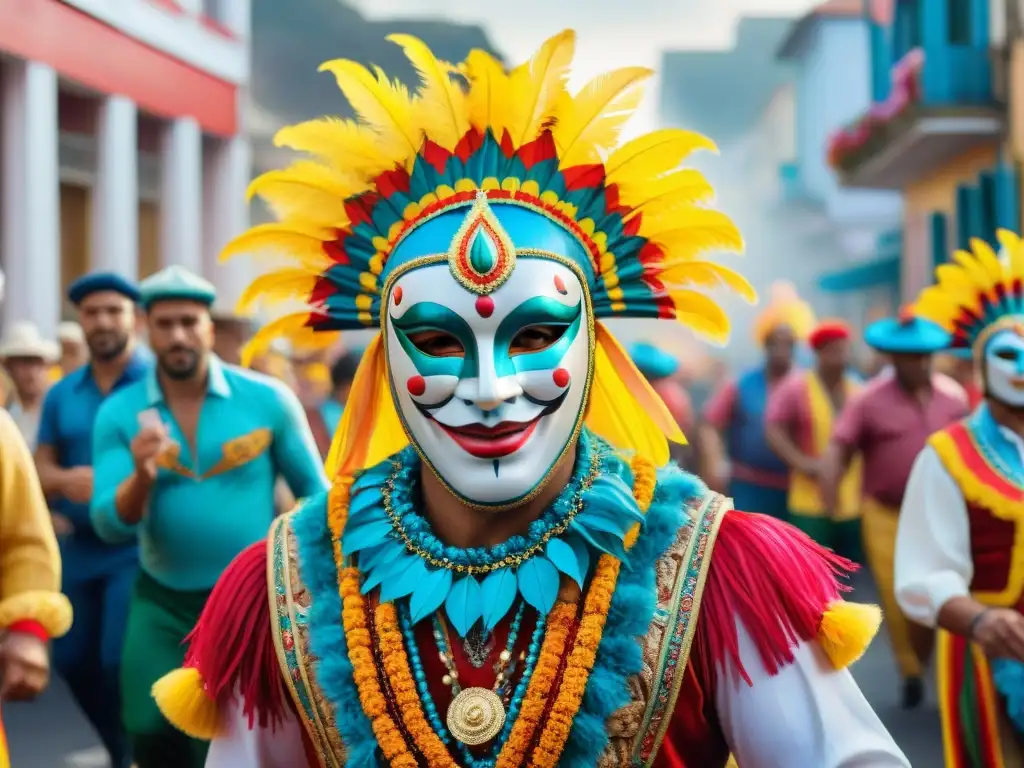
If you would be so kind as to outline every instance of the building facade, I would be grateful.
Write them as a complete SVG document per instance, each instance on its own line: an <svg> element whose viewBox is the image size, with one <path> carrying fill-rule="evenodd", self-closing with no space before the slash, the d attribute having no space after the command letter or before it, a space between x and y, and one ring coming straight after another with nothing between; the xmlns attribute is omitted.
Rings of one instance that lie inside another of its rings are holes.
<svg viewBox="0 0 1024 768"><path fill-rule="evenodd" d="M870 64L873 104L830 139L827 158L847 187L895 190L902 195L904 243L901 273L903 298L910 299L931 281L934 267L948 259L952 249L967 246L972 236L993 242L996 227L1019 228L1021 217L1018 171L1011 158L1020 157L1019 120L1013 120L1005 106L1022 82L1018 52L1005 49L1006 0L898 0L888 24L871 20Z"/></svg>
<svg viewBox="0 0 1024 768"><path fill-rule="evenodd" d="M786 169L790 199L803 199L821 208L830 224L827 244L823 244L824 257L814 275L815 287L825 295L821 304L829 314L840 314L859 326L882 304L887 309L899 299L900 195L887 191L852 189L843 187L821 153L833 131L869 107L872 100L869 47L871 25L861 12L861 0L832 0L820 4L794 23L778 54L795 65L795 126L797 151L794 164ZM884 3L876 3L871 12L882 18L888 9Z"/></svg>
<svg viewBox="0 0 1024 768"><path fill-rule="evenodd" d="M30 319L49 335L68 310L63 298L66 285L87 271L103 269L140 279L166 265L179 264L209 277L217 286L224 306L231 306L249 278L246 264L217 265L219 248L248 224L245 189L250 177L251 151L244 127L250 68L250 0L0 0L0 259L7 277L7 293L2 312L4 321Z"/></svg>

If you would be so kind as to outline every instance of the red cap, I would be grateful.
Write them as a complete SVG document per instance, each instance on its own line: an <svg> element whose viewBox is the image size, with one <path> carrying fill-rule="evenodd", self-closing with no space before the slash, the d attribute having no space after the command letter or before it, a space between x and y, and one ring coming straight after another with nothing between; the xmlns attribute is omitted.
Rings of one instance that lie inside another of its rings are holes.
<svg viewBox="0 0 1024 768"><path fill-rule="evenodd" d="M840 320L826 320L819 323L810 334L808 342L812 349L818 350L830 343L836 341L849 339L851 335L850 327L844 322Z"/></svg>

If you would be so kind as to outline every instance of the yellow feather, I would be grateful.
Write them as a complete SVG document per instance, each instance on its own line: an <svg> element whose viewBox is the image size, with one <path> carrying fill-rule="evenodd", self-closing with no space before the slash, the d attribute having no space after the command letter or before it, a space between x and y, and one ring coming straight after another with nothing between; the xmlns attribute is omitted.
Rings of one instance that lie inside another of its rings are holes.
<svg viewBox="0 0 1024 768"><path fill-rule="evenodd" d="M685 205L710 201L714 196L713 188L701 172L691 169L682 169L659 178L619 185L619 199L622 204L644 213L645 219L653 215L658 210L675 210L678 205Z"/></svg>
<svg viewBox="0 0 1024 768"><path fill-rule="evenodd" d="M397 81L392 82L380 68L375 68L375 74L353 60L338 59L322 64L319 71L329 71L334 75L338 85L359 117L379 134L380 152L396 162L418 152L422 144L423 136L415 118L413 101L406 87Z"/></svg>
<svg viewBox="0 0 1024 768"><path fill-rule="evenodd" d="M564 93L575 48L575 31L565 30L546 41L532 58L514 69L509 76L509 102L506 107L509 121L508 130L514 146L518 147L537 137L553 115L560 98Z"/></svg>
<svg viewBox="0 0 1024 768"><path fill-rule="evenodd" d="M222 262L240 254L248 255L271 252L287 257L313 271L326 268L331 262L322 249L323 243L334 237L330 231L293 222L283 223L276 223L259 224L238 236L228 243L221 252L219 257Z"/></svg>
<svg viewBox="0 0 1024 768"><path fill-rule="evenodd" d="M698 133L679 129L670 128L655 131L630 141L614 151L605 163L606 175L609 182L621 185L632 184L644 184L676 168L695 150L705 150L717 153L717 147L711 140Z"/></svg>
<svg viewBox="0 0 1024 768"><path fill-rule="evenodd" d="M733 222L722 212L706 209L692 208L679 211L676 218L675 228L661 232L651 238L664 248L666 252L663 268L667 269L683 261L690 260L703 253L714 249L732 252L742 252L744 246L742 236Z"/></svg>
<svg viewBox="0 0 1024 768"><path fill-rule="evenodd" d="M324 117L285 127L279 130L274 137L275 146L284 147L309 154L329 164L336 173L343 176L358 176L368 180L390 167L392 161L380 151L380 137L367 128L352 121L329 117Z"/></svg>
<svg viewBox="0 0 1024 768"><path fill-rule="evenodd" d="M469 90L467 98L467 107L470 121L475 129L482 131L490 127L499 141L505 129L509 127L506 108L509 97L510 79L500 62L487 52L479 49L475 49L470 51L464 63L462 70L469 83Z"/></svg>
<svg viewBox="0 0 1024 768"><path fill-rule="evenodd" d="M259 329L241 351L241 366L246 367L250 366L254 358L270 349L272 342L280 338L289 339L298 346L310 348L326 348L334 344L341 334L335 332L317 332L308 326L310 316L308 310L286 315L271 321Z"/></svg>
<svg viewBox="0 0 1024 768"><path fill-rule="evenodd" d="M418 95L417 113L427 135L435 142L449 150L453 149L470 128L465 92L450 76L450 66L439 61L426 44L414 36L403 34L392 34L386 38L401 47L421 78L422 86Z"/></svg>
<svg viewBox="0 0 1024 768"><path fill-rule="evenodd" d="M718 304L704 294L688 289L670 289L668 292L676 308L678 320L709 340L716 343L724 343L729 338L730 322L727 315Z"/></svg>
<svg viewBox="0 0 1024 768"><path fill-rule="evenodd" d="M658 275L659 279L670 289L695 285L705 288L727 287L749 303L757 303L757 293L751 283L739 273L716 262L706 261L689 261L680 263Z"/></svg>
<svg viewBox="0 0 1024 768"><path fill-rule="evenodd" d="M306 303L317 282L317 274L298 267L287 267L261 275L252 281L237 302L236 311L242 315L253 309L255 304L262 303L266 306L296 300Z"/></svg>
<svg viewBox="0 0 1024 768"><path fill-rule="evenodd" d="M990 280L994 283L999 281L1003 273L1003 267L996 253L988 243L978 238L971 238L970 243L973 252L980 266L987 274Z"/></svg>
<svg viewBox="0 0 1024 768"><path fill-rule="evenodd" d="M1021 246L1021 238L1015 233L1006 229L999 229L997 232L997 238L1001 246L1009 251L1020 250Z"/></svg>
<svg viewBox="0 0 1024 768"><path fill-rule="evenodd" d="M252 181L247 190L247 200L257 195L265 201L279 219L292 217L341 228L348 224L343 201L360 188L341 178L329 168L313 161L299 161L282 170L272 171L262 174Z"/></svg>
<svg viewBox="0 0 1024 768"><path fill-rule="evenodd" d="M561 168L601 161L599 150L607 149L615 145L622 127L638 106L643 94L637 86L653 74L651 69L630 66L595 77L574 97L565 96L560 100L556 114L556 122L552 132L559 154Z"/></svg>
<svg viewBox="0 0 1024 768"><path fill-rule="evenodd" d="M972 253L961 250L956 250L953 255L954 262L961 267L964 275L977 290L986 291L992 285L992 278L982 267Z"/></svg>

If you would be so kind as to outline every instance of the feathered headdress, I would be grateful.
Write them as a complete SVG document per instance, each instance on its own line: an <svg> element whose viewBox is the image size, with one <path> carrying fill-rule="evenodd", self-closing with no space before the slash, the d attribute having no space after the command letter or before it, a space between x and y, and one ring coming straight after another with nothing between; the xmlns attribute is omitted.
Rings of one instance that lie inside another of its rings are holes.
<svg viewBox="0 0 1024 768"><path fill-rule="evenodd" d="M307 309L268 324L252 342L255 349L275 335L309 338L322 332L378 328L391 255L420 225L457 206L470 211L482 190L492 207L511 205L537 211L566 230L582 244L577 258L597 318L662 318L679 320L710 340L725 341L730 323L722 309L698 289L724 286L754 302L751 284L733 270L705 258L709 250L742 250L742 237L727 216L703 206L713 192L701 173L678 166L694 149L715 150L710 140L685 130L662 129L615 148L621 128L641 99L638 85L652 73L643 68L625 68L599 76L573 95L566 88L576 35L566 30L548 40L531 60L509 71L488 53L475 49L456 67L438 60L422 41L403 34L387 38L401 46L419 74L421 85L414 93L382 72L344 59L327 62L320 69L331 72L359 118L358 122L324 118L281 129L275 142L310 156L255 180L248 191L267 202L280 221L256 226L228 245L223 256L272 250L285 254L294 265L256 279L241 299L244 306L259 300L303 300ZM597 367L590 412L600 414L602 393L622 410L638 400L660 421L649 387L633 390L635 366L610 335L599 325ZM362 368L386 379L376 344L369 348ZM633 431L620 415L608 413L603 434ZM602 365L626 371L625 376L602 376ZM662 432L682 439L666 415ZM637 436L618 440L636 446ZM346 419L360 409L346 408ZM343 463L362 463L364 456Z"/></svg>
<svg viewBox="0 0 1024 768"><path fill-rule="evenodd" d="M789 327L796 339L803 341L808 338L816 323L815 314L810 305L800 298L794 285L787 281L776 281L771 286L767 305L757 318L754 325L754 335L759 344L763 345L774 331L783 326Z"/></svg>
<svg viewBox="0 0 1024 768"><path fill-rule="evenodd" d="M952 335L951 350L972 350L978 354L991 334L997 329L1024 321L1024 245L1019 236L1007 230L998 230L997 237L1002 251L998 255L989 244L979 239L970 239L971 251L956 250L953 254L951 263L940 265L936 270L936 284L924 290L913 306L913 314L936 323Z"/></svg>

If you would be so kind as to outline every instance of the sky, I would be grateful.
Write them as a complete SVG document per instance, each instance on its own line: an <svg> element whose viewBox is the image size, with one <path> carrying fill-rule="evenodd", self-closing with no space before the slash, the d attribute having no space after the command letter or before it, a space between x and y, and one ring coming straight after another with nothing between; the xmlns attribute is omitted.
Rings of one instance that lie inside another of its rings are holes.
<svg viewBox="0 0 1024 768"><path fill-rule="evenodd" d="M409 18L446 18L453 21L482 25L497 48L513 63L529 57L543 40L565 28L573 28L578 32L577 52L572 85L577 88L597 74L622 66L646 66L656 70L663 51L674 49L722 49L732 45L736 20L743 15L800 15L819 3L814 0L628 0L507 0L500 2L477 0L346 0L368 18L380 20L398 16ZM658 83L656 74L649 82L643 104L624 134L625 138L656 128Z"/></svg>

